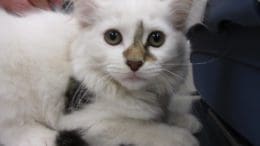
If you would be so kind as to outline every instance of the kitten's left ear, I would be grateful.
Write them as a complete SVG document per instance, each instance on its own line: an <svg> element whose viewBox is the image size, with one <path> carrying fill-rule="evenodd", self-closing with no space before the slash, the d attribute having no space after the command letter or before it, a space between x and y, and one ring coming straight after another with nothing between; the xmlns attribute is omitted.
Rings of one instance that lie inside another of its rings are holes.
<svg viewBox="0 0 260 146"><path fill-rule="evenodd" d="M95 11L97 8L96 4L95 4L94 0L76 0L72 1L74 2L74 12L73 12L76 17L80 22L81 25L83 26L87 26L92 24L93 22L94 24L95 18Z"/></svg>
<svg viewBox="0 0 260 146"><path fill-rule="evenodd" d="M170 0L171 2L170 6L171 10L171 20L173 24L174 27L178 30L184 31L185 30L188 18L189 15L192 7L192 4L194 0Z"/></svg>

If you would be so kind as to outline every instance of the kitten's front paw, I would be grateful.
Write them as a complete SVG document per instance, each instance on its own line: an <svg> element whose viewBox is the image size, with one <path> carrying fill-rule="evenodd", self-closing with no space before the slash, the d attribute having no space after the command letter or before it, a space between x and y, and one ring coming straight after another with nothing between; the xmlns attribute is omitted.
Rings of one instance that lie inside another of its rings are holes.
<svg viewBox="0 0 260 146"><path fill-rule="evenodd" d="M199 143L195 137L188 131L184 129L175 127L165 127L169 129L167 130L163 128L162 130L161 137L159 136L158 135L159 139L157 141L156 145L153 146L199 146Z"/></svg>
<svg viewBox="0 0 260 146"><path fill-rule="evenodd" d="M178 115L172 116L169 122L169 123L174 125L188 130L193 133L198 133L202 128L202 126L200 122L194 115L190 114L185 114L181 115Z"/></svg>
<svg viewBox="0 0 260 146"><path fill-rule="evenodd" d="M195 137L188 131L180 128L174 127L165 126L161 126L157 129L156 127L156 129L148 130L150 132L146 133L147 132L141 133L136 133L136 135L130 138L127 138L130 140L127 142L122 142L115 146L199 146L199 143Z"/></svg>
<svg viewBox="0 0 260 146"><path fill-rule="evenodd" d="M88 139L89 145L94 146L199 146L197 139L186 129L168 125L164 124L147 122L131 120L125 120L124 122L120 121L114 122L115 121L109 122L107 121L101 124L91 127L84 135L84 139Z"/></svg>
<svg viewBox="0 0 260 146"><path fill-rule="evenodd" d="M199 146L199 143L198 140L190 133L191 132L183 129L175 129L174 133L176 133L175 136L176 146ZM173 146L175 146L174 144Z"/></svg>

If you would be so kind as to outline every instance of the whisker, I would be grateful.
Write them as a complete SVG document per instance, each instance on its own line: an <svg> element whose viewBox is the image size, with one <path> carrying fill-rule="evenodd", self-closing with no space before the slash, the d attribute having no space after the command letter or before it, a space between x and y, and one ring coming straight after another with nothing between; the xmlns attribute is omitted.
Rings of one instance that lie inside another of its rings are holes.
<svg viewBox="0 0 260 146"><path fill-rule="evenodd" d="M118 67L106 66L106 68L111 69L123 70L123 68Z"/></svg>
<svg viewBox="0 0 260 146"><path fill-rule="evenodd" d="M115 73L126 74L130 73L127 71L123 71L123 69L119 68L108 67L107 69L109 70L109 73Z"/></svg>
<svg viewBox="0 0 260 146"><path fill-rule="evenodd" d="M181 76L181 75L175 73L171 72L170 74L170 70L169 72L163 72L162 77L163 76L165 76L163 74L166 74L168 77L169 74L173 76L176 77L177 77L177 74L179 79L182 79L180 80L184 81L181 85L185 88L189 89L187 88L189 88L188 82L184 82L186 81L186 78ZM170 80L166 77L168 80L169 81L173 81L171 80ZM174 74L175 75L173 75L173 74ZM176 91L176 93L177 93L177 92Z"/></svg>
<svg viewBox="0 0 260 146"><path fill-rule="evenodd" d="M85 98L85 97L88 93L89 92L88 88L85 88L85 86L83 90L82 87L78 87L80 88L75 97L74 98L73 103L72 101L73 106L72 107L77 109L80 108L80 107L83 102L82 102ZM109 80L110 76L109 74L105 74L104 76L97 80L97 84L104 84L104 83L109 84L105 81ZM80 86L84 86L82 84L84 83L82 82ZM102 83L100 83L101 81ZM87 100L89 100L88 98ZM78 96L79 95L81 96Z"/></svg>
<svg viewBox="0 0 260 146"><path fill-rule="evenodd" d="M169 66L167 65L172 66L189 66L202 65L206 65L206 64L214 62L219 60L219 58L213 58L211 59L203 62L195 63L191 63L181 64L167 63L161 63L162 66Z"/></svg>
<svg viewBox="0 0 260 146"><path fill-rule="evenodd" d="M80 85L77 89L72 98L72 103L74 103L78 94L82 88L83 86L83 80L80 84Z"/></svg>
<svg viewBox="0 0 260 146"><path fill-rule="evenodd" d="M163 69L163 71L164 71L175 77L176 77L182 80L186 80L184 77L176 73L170 71L166 69Z"/></svg>
<svg viewBox="0 0 260 146"><path fill-rule="evenodd" d="M159 72L163 70L160 68L147 68L142 70L144 72L152 72L150 71L155 72Z"/></svg>
<svg viewBox="0 0 260 146"><path fill-rule="evenodd" d="M78 97L82 97L78 95L82 94L83 91L84 93L84 88L83 90L84 86L83 83L85 79L82 81L81 82L79 86L76 90L76 91L73 96L70 103L69 104L69 110L73 110L75 108L79 108L76 106L78 105L74 103L77 103Z"/></svg>
<svg viewBox="0 0 260 146"><path fill-rule="evenodd" d="M104 81L107 81L105 80L111 76L109 74L105 74L105 75L98 79L97 82L98 84L103 81L104 84Z"/></svg>
<svg viewBox="0 0 260 146"><path fill-rule="evenodd" d="M87 87L85 91L84 89L84 94L83 92L82 96L80 96L75 106L78 108L79 108L82 103L82 101L86 98L84 97L88 94L88 90ZM89 100L88 98L87 100Z"/></svg>
<svg viewBox="0 0 260 146"><path fill-rule="evenodd" d="M171 87L170 86L170 90L173 94L178 93L175 91L178 91L174 89L173 86L170 85L174 84L174 81L170 79L169 80L168 74L165 73L160 76L158 76L158 79L164 81L162 82L168 83Z"/></svg>
<svg viewBox="0 0 260 146"><path fill-rule="evenodd" d="M129 72L124 72L120 71L122 72L118 71L110 71L110 73L114 73L124 75L129 74Z"/></svg>

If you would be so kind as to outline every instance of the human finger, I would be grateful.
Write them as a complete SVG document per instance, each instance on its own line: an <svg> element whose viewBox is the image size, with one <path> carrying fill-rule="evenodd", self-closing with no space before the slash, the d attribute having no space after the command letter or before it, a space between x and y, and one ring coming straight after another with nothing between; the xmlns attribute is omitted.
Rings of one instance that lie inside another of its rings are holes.
<svg viewBox="0 0 260 146"><path fill-rule="evenodd" d="M50 4L48 0L29 0L30 3L35 7L43 9L50 10L51 6L50 8Z"/></svg>

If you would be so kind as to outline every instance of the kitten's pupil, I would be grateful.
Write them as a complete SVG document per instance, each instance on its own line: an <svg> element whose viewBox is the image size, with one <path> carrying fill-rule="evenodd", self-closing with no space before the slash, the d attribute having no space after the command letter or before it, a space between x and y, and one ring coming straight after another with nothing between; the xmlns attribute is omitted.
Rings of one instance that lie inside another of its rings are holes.
<svg viewBox="0 0 260 146"><path fill-rule="evenodd" d="M151 33L148 38L148 42L147 42L150 46L158 48L159 47L163 45L165 41L165 36L163 32L159 31L155 31Z"/></svg>
<svg viewBox="0 0 260 146"><path fill-rule="evenodd" d="M118 33L116 32L111 32L110 31L109 36L112 41L115 41L117 39L118 35Z"/></svg>
<svg viewBox="0 0 260 146"><path fill-rule="evenodd" d="M158 43L159 41L160 43L161 37L159 33L158 33L153 33L152 35L154 42Z"/></svg>
<svg viewBox="0 0 260 146"><path fill-rule="evenodd" d="M113 29L109 29L111 30L106 31L104 37L106 42L111 45L117 45L121 43L122 41L122 37L121 33L117 30Z"/></svg>

